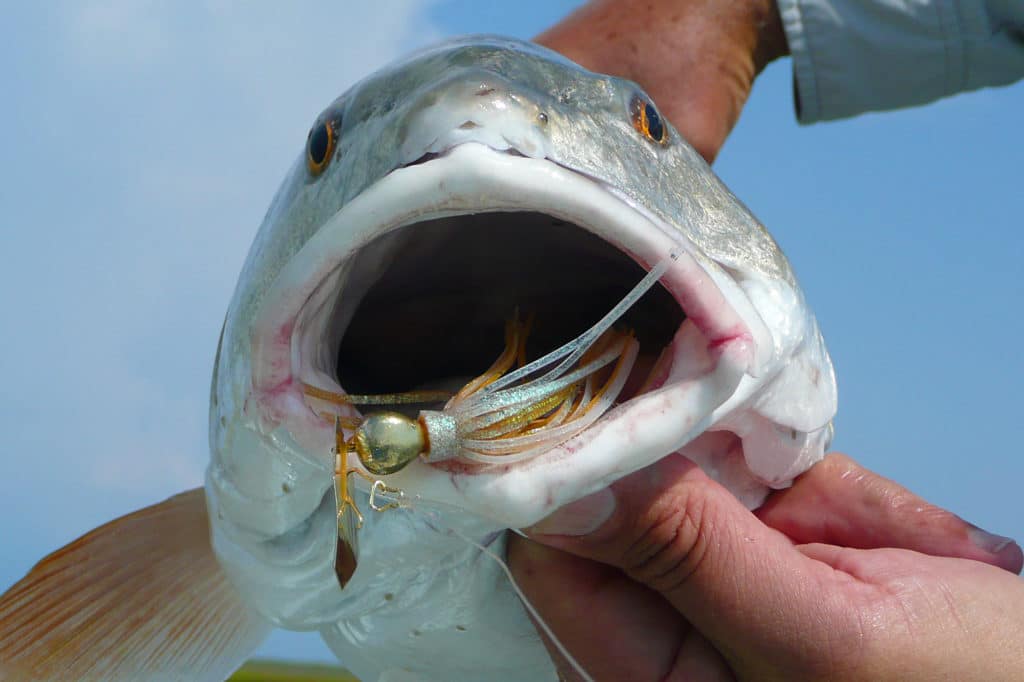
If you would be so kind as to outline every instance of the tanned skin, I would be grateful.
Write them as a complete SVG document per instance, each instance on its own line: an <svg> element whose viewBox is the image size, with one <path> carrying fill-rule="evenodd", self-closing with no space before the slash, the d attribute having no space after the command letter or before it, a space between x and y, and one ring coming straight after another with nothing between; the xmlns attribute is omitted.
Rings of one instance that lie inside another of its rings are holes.
<svg viewBox="0 0 1024 682"><path fill-rule="evenodd" d="M709 162L713 160L738 119L756 76L773 60L789 54L779 14L772 0L600 0L585 5L556 25L536 37L535 41L559 52L587 68L637 81L653 98L660 110Z"/></svg>
<svg viewBox="0 0 1024 682"><path fill-rule="evenodd" d="M598 680L1024 680L1024 582L1018 576L1024 560L1020 547L1009 539L989 534L840 455L831 454L752 514L684 457L673 455L557 512L527 531L533 540L512 536L508 556L519 585L550 627L588 673ZM662 112L710 163L737 121L757 74L771 61L789 53L777 9L767 0L594 0L536 38L590 69L633 79L652 95ZM548 644L563 679L577 679L576 671Z"/></svg>

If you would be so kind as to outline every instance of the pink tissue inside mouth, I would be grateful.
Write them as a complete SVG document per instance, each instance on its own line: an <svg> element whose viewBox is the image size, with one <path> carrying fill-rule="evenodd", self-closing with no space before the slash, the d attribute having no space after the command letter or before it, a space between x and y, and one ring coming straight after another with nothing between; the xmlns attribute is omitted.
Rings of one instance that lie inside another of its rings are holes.
<svg viewBox="0 0 1024 682"><path fill-rule="evenodd" d="M246 402L247 411L255 407L258 411L257 416L264 428L269 429L285 424L300 438L305 434L295 432L330 432L333 439L333 426L314 411L307 402L303 386L294 373L291 361L296 321L295 317L291 317L276 326L271 333L260 336L257 330L253 335L253 390Z"/></svg>
<svg viewBox="0 0 1024 682"><path fill-rule="evenodd" d="M252 360L253 386L254 392L258 394L274 394L287 389L292 380L291 350L296 317L290 316L285 322L277 325L272 330L264 331L259 324L253 331L251 356Z"/></svg>
<svg viewBox="0 0 1024 682"><path fill-rule="evenodd" d="M737 341L752 342L751 335L743 329L738 329L733 334L717 338L710 341L708 345L709 351L714 357L725 351L727 346Z"/></svg>

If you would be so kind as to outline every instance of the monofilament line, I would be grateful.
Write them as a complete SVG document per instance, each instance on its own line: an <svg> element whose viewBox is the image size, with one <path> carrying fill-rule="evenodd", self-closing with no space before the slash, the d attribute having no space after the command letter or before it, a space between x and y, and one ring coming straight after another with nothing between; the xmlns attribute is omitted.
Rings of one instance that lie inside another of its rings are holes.
<svg viewBox="0 0 1024 682"><path fill-rule="evenodd" d="M673 253L653 267L626 296L592 327L572 341L496 381L482 390L481 396L490 395L532 374L561 359L560 363L540 378L530 383L548 381L562 374L567 368L572 366L601 335L609 328L640 298L663 276L677 256Z"/></svg>
<svg viewBox="0 0 1024 682"><path fill-rule="evenodd" d="M453 528L447 528L454 534L481 551L496 562L506 576L513 590L519 598L524 607L547 638L553 644L560 654L580 676L586 682L594 682L594 680L566 648L537 611L518 585L510 569L504 559L485 546L475 541Z"/></svg>

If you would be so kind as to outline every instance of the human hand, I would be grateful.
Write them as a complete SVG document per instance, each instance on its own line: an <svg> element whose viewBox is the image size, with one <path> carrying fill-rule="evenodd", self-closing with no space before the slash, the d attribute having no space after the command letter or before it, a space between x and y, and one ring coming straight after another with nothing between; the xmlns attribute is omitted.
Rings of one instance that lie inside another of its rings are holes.
<svg viewBox="0 0 1024 682"><path fill-rule="evenodd" d="M611 488L564 507L528 531L535 542L512 537L508 559L521 589L569 651L597 680L795 680L799 679L916 680L1024 679L1024 581L1014 575L1024 563L1020 547L1006 539L990 535L834 453L752 514L684 457L672 455L613 484ZM575 675L553 650L552 654L566 680Z"/></svg>
<svg viewBox="0 0 1024 682"><path fill-rule="evenodd" d="M757 74L772 60L789 52L775 0L593 0L534 39L589 69L635 80L651 95L661 112L706 159L711 163L737 120Z"/></svg>

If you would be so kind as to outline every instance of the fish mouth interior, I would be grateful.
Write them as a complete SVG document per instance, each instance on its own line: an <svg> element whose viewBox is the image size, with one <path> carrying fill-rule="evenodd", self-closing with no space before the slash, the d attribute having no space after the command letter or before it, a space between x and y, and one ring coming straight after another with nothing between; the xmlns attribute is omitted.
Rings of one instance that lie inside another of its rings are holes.
<svg viewBox="0 0 1024 682"><path fill-rule="evenodd" d="M504 348L504 326L515 314L532 321L525 354L530 361L570 341L592 326L628 293L646 272L616 246L573 223L538 212L482 212L422 221L375 238L354 256L346 289L327 328L337 345L334 379L348 393L377 394L429 389L455 391L487 369ZM634 332L641 352L620 400L633 396L686 317L673 295L657 285L628 310L615 326Z"/></svg>

